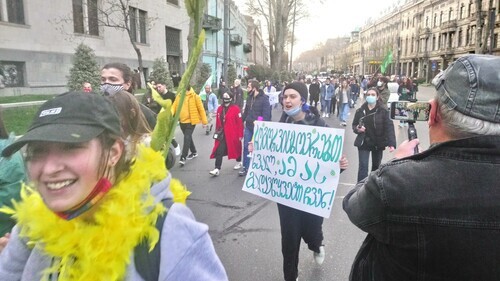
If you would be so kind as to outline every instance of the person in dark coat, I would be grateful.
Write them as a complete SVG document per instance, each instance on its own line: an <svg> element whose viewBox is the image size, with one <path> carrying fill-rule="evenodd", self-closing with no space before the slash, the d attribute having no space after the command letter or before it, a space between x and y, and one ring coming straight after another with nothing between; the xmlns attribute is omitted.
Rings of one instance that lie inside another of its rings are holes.
<svg viewBox="0 0 500 281"><path fill-rule="evenodd" d="M391 153L396 146L396 141L393 122L390 118L389 112L385 105L383 104L379 94L378 89L374 87L367 90L365 97L366 102L356 111L352 126L353 132L357 135L355 144L358 148L359 162L357 181L361 181L368 176L368 162L371 152L372 158L372 164L371 171L377 170L380 165L385 147L388 147Z"/></svg>
<svg viewBox="0 0 500 281"><path fill-rule="evenodd" d="M234 102L240 109L240 111L243 110L243 103L244 105L243 98L243 91L240 84L241 84L241 80L239 79L235 79L234 84L234 85L230 90L234 97Z"/></svg>
<svg viewBox="0 0 500 281"><path fill-rule="evenodd" d="M320 88L320 84L319 84L317 79L315 77L309 87L310 101L311 106L313 106L317 108L317 105L319 100Z"/></svg>
<svg viewBox="0 0 500 281"><path fill-rule="evenodd" d="M223 105L218 107L216 117L216 128L215 132L223 137L216 138L210 159L215 158L215 168L208 173L214 176L218 176L221 168L223 156L228 156L228 159L234 159L238 162L234 169L240 169L242 166L241 162L242 150L241 141L243 137L243 124L240 110L238 106L233 103L233 95L227 92L223 94Z"/></svg>
<svg viewBox="0 0 500 281"><path fill-rule="evenodd" d="M267 121L271 121L271 110L270 105L269 98L260 88L259 81L255 80L251 80L248 85L248 95L245 108L242 119L243 119L245 126L244 133L243 156L243 166L238 174L241 176L246 176L250 162L250 158L248 156L248 144L252 139L254 127L254 123L256 120Z"/></svg>

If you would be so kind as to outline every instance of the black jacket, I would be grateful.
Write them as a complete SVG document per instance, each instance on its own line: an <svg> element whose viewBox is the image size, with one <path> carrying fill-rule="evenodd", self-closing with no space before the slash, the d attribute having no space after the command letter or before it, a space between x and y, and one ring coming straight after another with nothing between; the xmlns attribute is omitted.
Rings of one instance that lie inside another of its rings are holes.
<svg viewBox="0 0 500 281"><path fill-rule="evenodd" d="M380 103L377 104L373 110L369 110L367 103L365 102L356 112L353 120L352 127L354 133L358 134L357 138L364 137L358 131L357 127L361 122L366 128L364 135L365 140L359 148L365 150L384 150L386 146L391 146L396 147L396 141L393 122L390 118L389 111Z"/></svg>
<svg viewBox="0 0 500 281"><path fill-rule="evenodd" d="M271 121L271 110L269 101L269 97L261 90L259 90L256 96L253 92L249 92L247 99L244 112L242 118L245 123L245 127L253 131L254 126L254 122L259 116L263 116L263 121Z"/></svg>

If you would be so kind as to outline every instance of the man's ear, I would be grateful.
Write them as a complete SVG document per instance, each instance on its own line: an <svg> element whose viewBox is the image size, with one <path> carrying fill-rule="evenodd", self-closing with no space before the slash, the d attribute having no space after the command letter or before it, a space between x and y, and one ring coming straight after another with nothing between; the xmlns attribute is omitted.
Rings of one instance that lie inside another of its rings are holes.
<svg viewBox="0 0 500 281"><path fill-rule="evenodd" d="M431 127L439 123L441 123L441 118L438 107L438 103L436 99L433 99L428 102L432 105L431 106L429 114L429 118L428 123L429 127Z"/></svg>

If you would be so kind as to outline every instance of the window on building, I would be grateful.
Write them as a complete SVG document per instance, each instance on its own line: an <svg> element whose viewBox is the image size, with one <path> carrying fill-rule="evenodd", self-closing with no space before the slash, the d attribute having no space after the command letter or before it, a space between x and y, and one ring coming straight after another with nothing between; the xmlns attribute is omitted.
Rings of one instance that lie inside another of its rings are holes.
<svg viewBox="0 0 500 281"><path fill-rule="evenodd" d="M471 2L473 1L469 2L468 9L467 13L468 11L468 17L470 17L472 13L473 3Z"/></svg>
<svg viewBox="0 0 500 281"><path fill-rule="evenodd" d="M98 11L98 7L97 0L72 0L73 13L73 17L74 33L87 34L98 36L99 34Z"/></svg>
<svg viewBox="0 0 500 281"><path fill-rule="evenodd" d="M448 21L451 21L453 18L453 10L454 9L450 8L448 14Z"/></svg>
<svg viewBox="0 0 500 281"><path fill-rule="evenodd" d="M442 44L441 43L442 38L441 35L438 35L437 40L437 49L439 50L440 49Z"/></svg>
<svg viewBox="0 0 500 281"><path fill-rule="evenodd" d="M462 42L463 38L462 39L463 34L462 29L459 29L458 34L457 43L457 47L461 47L462 46Z"/></svg>
<svg viewBox="0 0 500 281"><path fill-rule="evenodd" d="M436 27L437 25L437 14L434 14L433 27Z"/></svg>
<svg viewBox="0 0 500 281"><path fill-rule="evenodd" d="M412 36L411 41L410 49L410 53L413 53L414 51L415 38Z"/></svg>
<svg viewBox="0 0 500 281"><path fill-rule="evenodd" d="M430 17L426 16L425 23L425 27L429 27L429 18Z"/></svg>
<svg viewBox="0 0 500 281"><path fill-rule="evenodd" d="M130 6L129 11L129 24L131 36L133 41L146 44L147 42L147 12Z"/></svg>
<svg viewBox="0 0 500 281"><path fill-rule="evenodd" d="M464 17L464 11L465 7L464 4L461 4L460 9L460 19L463 19Z"/></svg>
<svg viewBox="0 0 500 281"><path fill-rule="evenodd" d="M87 0L88 10L88 26L89 34L97 36L99 35L99 31L98 10L98 5L97 0Z"/></svg>
<svg viewBox="0 0 500 281"><path fill-rule="evenodd" d="M466 32L465 45L469 45L470 43L470 27L468 27Z"/></svg>
<svg viewBox="0 0 500 281"><path fill-rule="evenodd" d="M24 10L24 6L23 4L24 0L8 0L4 1L0 1L0 21L13 23L18 24L25 24Z"/></svg>
<svg viewBox="0 0 500 281"><path fill-rule="evenodd" d="M433 51L436 50L436 38L434 35L432 38L432 49Z"/></svg>
<svg viewBox="0 0 500 281"><path fill-rule="evenodd" d="M444 12L442 10L440 13L439 21L439 25L442 25L443 21L443 16Z"/></svg>
<svg viewBox="0 0 500 281"><path fill-rule="evenodd" d="M179 5L179 1L177 0L167 0L167 3L170 3L175 5Z"/></svg>
<svg viewBox="0 0 500 281"><path fill-rule="evenodd" d="M3 77L3 84L7 87L21 87L25 85L24 76L25 62L5 61L0 61L0 73Z"/></svg>
<svg viewBox="0 0 500 281"><path fill-rule="evenodd" d="M176 72L181 74L181 59L182 55L181 44L181 31L170 27L165 27L165 34L167 50L167 61L169 65L169 69L171 73Z"/></svg>
<svg viewBox="0 0 500 281"><path fill-rule="evenodd" d="M499 35L500 34L496 33L493 38L494 38L493 44L492 44L493 46L491 47L496 48L498 47L498 43Z"/></svg>

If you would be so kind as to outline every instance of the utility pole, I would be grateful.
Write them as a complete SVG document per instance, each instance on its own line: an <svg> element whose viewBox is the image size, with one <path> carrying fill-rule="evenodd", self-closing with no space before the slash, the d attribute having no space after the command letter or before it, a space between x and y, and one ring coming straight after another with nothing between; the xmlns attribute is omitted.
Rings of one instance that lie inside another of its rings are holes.
<svg viewBox="0 0 500 281"><path fill-rule="evenodd" d="M224 0L224 20L223 18L224 23L223 30L224 38L223 57L224 55L223 70L223 81L225 81L227 86L228 84L228 76L227 78L228 73L229 51L229 21L230 13L229 0Z"/></svg>
<svg viewBox="0 0 500 281"><path fill-rule="evenodd" d="M294 5L293 19L292 32L291 44L290 55L290 59L289 72L292 72L293 60L293 56L294 38L294 33L296 18L296 11L297 1L299 0L295 0Z"/></svg>

